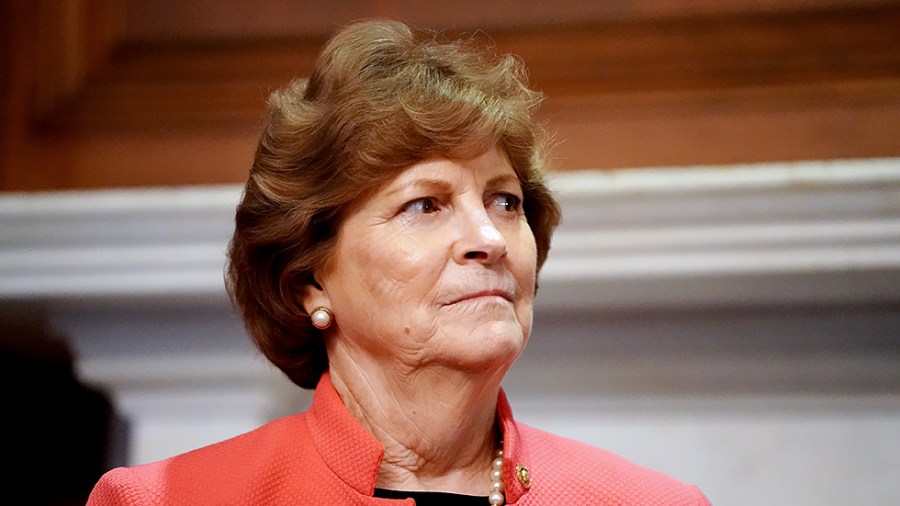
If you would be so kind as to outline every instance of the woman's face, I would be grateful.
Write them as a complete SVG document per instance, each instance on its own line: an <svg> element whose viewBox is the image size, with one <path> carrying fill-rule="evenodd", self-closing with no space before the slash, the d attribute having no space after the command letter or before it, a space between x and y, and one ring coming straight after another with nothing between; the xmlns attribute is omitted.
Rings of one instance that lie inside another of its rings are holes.
<svg viewBox="0 0 900 506"><path fill-rule="evenodd" d="M523 194L517 177L503 152L497 148L471 160L433 159L414 164L362 203L343 223L333 258L316 278L322 290L310 286L304 302L308 311L322 305L332 309L336 323L328 330L329 352L337 348L378 360L399 361L412 368L434 365L463 369L511 363L523 349L531 329L536 270L536 245L522 208Z"/></svg>

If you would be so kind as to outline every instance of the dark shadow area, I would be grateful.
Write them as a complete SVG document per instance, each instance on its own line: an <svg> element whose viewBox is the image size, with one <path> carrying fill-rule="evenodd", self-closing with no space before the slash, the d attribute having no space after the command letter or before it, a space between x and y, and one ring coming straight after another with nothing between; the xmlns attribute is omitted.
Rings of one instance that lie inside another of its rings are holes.
<svg viewBox="0 0 900 506"><path fill-rule="evenodd" d="M0 313L0 383L4 388L5 406L2 427L7 440L4 446L4 454L9 464L4 472L5 482L10 483L2 503L12 505L44 505L51 506L84 505L93 486L105 470L123 462L124 425L118 421L112 402L104 392L81 383L75 375L73 355L66 341L49 330L38 315L23 308L1 308Z"/></svg>

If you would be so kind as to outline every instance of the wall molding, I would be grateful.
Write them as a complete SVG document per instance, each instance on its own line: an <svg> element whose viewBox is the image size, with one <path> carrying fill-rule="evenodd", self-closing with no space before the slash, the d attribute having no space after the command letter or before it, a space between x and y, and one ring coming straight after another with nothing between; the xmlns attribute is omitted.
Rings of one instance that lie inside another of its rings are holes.
<svg viewBox="0 0 900 506"><path fill-rule="evenodd" d="M552 182L564 211L564 222L555 236L550 258L542 272L538 308L548 310L585 309L606 310L742 304L867 303L900 301L900 158L731 166L574 172L556 174ZM83 305L190 299L195 303L224 304L223 273L225 250L240 186L227 186L9 194L0 194L0 296L1 300Z"/></svg>

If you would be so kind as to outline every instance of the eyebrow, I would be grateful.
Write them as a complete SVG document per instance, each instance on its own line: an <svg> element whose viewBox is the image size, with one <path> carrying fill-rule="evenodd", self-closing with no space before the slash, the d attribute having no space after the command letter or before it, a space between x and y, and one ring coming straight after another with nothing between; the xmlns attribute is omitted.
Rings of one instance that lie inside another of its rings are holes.
<svg viewBox="0 0 900 506"><path fill-rule="evenodd" d="M515 184L521 188L521 181L517 176L508 174L503 174L494 177L487 182L487 187L493 187L502 185L507 184Z"/></svg>
<svg viewBox="0 0 900 506"><path fill-rule="evenodd" d="M450 191L452 184L442 179L423 177L408 181L389 190L386 194L389 195L393 195L402 192L408 188L413 187L421 187L433 189L444 192Z"/></svg>
<svg viewBox="0 0 900 506"><path fill-rule="evenodd" d="M417 188L428 188L440 192L449 192L453 185L447 181L443 179L428 177L421 177L406 182L393 188L386 192L386 195L393 195L402 192L408 188L414 187ZM521 182L517 176L508 174L503 174L494 177L487 181L486 188L492 188L508 184L513 184L521 189Z"/></svg>

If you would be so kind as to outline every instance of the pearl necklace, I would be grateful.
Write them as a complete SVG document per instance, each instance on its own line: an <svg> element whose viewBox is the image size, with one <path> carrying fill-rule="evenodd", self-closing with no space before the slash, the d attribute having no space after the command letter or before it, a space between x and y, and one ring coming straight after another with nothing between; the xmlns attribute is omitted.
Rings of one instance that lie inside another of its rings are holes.
<svg viewBox="0 0 900 506"><path fill-rule="evenodd" d="M501 444L501 448L496 451L495 457L492 463L491 478L491 486L489 500L491 506L501 506L505 505L505 490L503 478L503 458L502 441Z"/></svg>

